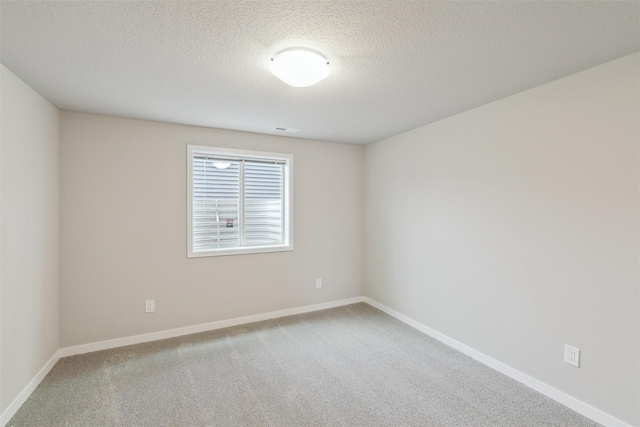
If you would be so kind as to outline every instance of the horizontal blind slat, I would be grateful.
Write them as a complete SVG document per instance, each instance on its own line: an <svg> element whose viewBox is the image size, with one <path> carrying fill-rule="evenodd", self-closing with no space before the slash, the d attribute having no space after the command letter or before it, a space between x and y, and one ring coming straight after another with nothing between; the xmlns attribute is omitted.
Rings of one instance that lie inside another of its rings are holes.
<svg viewBox="0 0 640 427"><path fill-rule="evenodd" d="M226 160L222 161L230 165L224 169L219 169L214 166L215 160L206 159L200 156L194 156L192 166L193 179L192 184L192 239L194 251L203 251L217 249L238 247L240 243L239 217L240 177L240 162Z"/></svg>
<svg viewBox="0 0 640 427"><path fill-rule="evenodd" d="M248 162L245 165L245 216L244 239L247 244L260 245L271 245L283 243L283 211L282 213L284 188L283 181L283 165L259 165Z"/></svg>

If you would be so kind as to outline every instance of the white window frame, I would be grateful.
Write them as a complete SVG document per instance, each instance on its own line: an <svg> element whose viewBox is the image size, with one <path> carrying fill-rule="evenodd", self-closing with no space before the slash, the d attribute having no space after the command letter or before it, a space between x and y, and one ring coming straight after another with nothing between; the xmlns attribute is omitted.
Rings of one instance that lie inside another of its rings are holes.
<svg viewBox="0 0 640 427"><path fill-rule="evenodd" d="M194 145L187 145L187 257L192 258L233 255L277 252L293 250L293 155L289 154L254 151ZM284 243L280 245L258 246L253 246L233 248L211 249L212 250L193 252L193 162L194 154L202 154L225 158L246 158L284 162L284 226Z"/></svg>

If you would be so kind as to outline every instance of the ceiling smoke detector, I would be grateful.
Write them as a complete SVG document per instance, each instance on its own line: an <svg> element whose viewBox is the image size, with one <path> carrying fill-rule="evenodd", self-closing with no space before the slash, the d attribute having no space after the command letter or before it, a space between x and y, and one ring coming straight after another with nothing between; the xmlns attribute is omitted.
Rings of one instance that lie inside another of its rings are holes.
<svg viewBox="0 0 640 427"><path fill-rule="evenodd" d="M329 74L329 63L326 58L319 53L313 50L305 48L289 48L280 52L271 59L270 69L273 74L288 85L296 87L307 87L315 84L326 78Z"/></svg>

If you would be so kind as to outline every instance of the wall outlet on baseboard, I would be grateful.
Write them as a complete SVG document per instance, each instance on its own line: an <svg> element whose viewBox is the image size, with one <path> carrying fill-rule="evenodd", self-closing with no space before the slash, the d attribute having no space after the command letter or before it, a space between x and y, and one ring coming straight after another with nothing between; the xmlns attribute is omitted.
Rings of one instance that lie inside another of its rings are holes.
<svg viewBox="0 0 640 427"><path fill-rule="evenodd" d="M564 356L564 360L565 362L577 367L580 367L580 350L574 347L567 345L565 345Z"/></svg>
<svg viewBox="0 0 640 427"><path fill-rule="evenodd" d="M145 309L146 307L146 313L150 313L155 311L155 300L146 300L146 304Z"/></svg>
<svg viewBox="0 0 640 427"><path fill-rule="evenodd" d="M322 286L322 280L321 278L317 278L316 281L316 288L321 288Z"/></svg>

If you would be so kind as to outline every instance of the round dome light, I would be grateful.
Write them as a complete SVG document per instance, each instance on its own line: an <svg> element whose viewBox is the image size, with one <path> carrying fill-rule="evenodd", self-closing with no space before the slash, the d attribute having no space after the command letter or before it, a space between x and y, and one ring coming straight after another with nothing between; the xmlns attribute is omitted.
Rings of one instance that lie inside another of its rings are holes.
<svg viewBox="0 0 640 427"><path fill-rule="evenodd" d="M296 87L306 87L311 86L319 82L328 76L329 72L329 63L323 56L314 50L303 48L290 48L282 51L272 58L270 68L272 73L281 80L287 84Z"/></svg>

